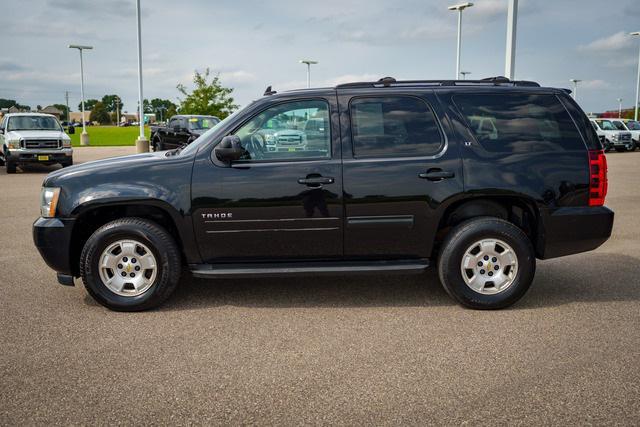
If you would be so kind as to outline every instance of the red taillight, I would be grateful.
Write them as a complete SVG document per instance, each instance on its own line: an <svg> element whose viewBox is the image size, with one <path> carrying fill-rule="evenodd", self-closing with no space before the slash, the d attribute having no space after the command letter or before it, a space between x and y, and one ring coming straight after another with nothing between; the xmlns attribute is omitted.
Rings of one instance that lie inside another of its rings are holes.
<svg viewBox="0 0 640 427"><path fill-rule="evenodd" d="M607 161L603 150L589 150L589 157L590 180L589 189L589 206L603 206L604 204L608 188L607 171Z"/></svg>

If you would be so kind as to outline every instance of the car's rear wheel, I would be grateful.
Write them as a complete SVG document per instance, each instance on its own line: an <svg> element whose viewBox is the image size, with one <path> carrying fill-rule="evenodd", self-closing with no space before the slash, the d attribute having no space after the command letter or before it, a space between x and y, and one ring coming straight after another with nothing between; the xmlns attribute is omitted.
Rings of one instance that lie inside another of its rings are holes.
<svg viewBox="0 0 640 427"><path fill-rule="evenodd" d="M80 257L80 270L83 282L90 295L99 303L113 310L120 311L140 311L158 306L170 296L177 286L181 270L180 253L173 237L165 230L154 222L138 218L125 218L108 223L101 227L87 240Z"/></svg>
<svg viewBox="0 0 640 427"><path fill-rule="evenodd" d="M516 226L504 220L491 217L479 217L462 222L449 233L443 245L438 261L438 268L440 279L446 291L456 300L466 307L478 309L497 309L506 307L518 301L530 287L534 276L536 263L534 250L530 241L526 234Z"/></svg>

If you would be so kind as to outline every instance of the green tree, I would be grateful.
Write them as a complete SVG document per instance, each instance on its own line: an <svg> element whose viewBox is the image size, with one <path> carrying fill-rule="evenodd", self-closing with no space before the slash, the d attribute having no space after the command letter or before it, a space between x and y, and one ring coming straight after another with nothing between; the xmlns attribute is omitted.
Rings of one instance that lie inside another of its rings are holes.
<svg viewBox="0 0 640 427"><path fill-rule="evenodd" d="M107 124L111 124L111 118L103 103L99 101L92 106L90 117L90 121L99 123L103 125Z"/></svg>
<svg viewBox="0 0 640 427"><path fill-rule="evenodd" d="M89 99L85 100L85 110L93 110L94 107L97 103L101 102L96 99ZM78 105L78 110L81 111L82 109L82 103L81 101Z"/></svg>
<svg viewBox="0 0 640 427"><path fill-rule="evenodd" d="M209 83L210 69L208 68L202 73L195 71L193 81L195 87L192 92L188 92L187 88L182 84L178 84L177 88L180 93L184 95L184 99L180 99L180 114L193 114L214 115L222 119L226 117L239 107L235 104L232 95L233 89L222 86L218 75L214 76Z"/></svg>
<svg viewBox="0 0 640 427"><path fill-rule="evenodd" d="M120 97L114 93L110 95L104 95L101 101L105 108L109 112L116 112L118 107L119 102L119 108L121 112L123 108L123 105Z"/></svg>
<svg viewBox="0 0 640 427"><path fill-rule="evenodd" d="M52 106L63 112L61 119L65 121L68 117L68 113L66 105L62 104L53 104Z"/></svg>
<svg viewBox="0 0 640 427"><path fill-rule="evenodd" d="M169 112L173 110L173 115L177 114L175 113L177 106L173 102L167 99L154 98L150 101L145 100L145 112L154 113L159 121L162 116L163 121L170 117Z"/></svg>
<svg viewBox="0 0 640 427"><path fill-rule="evenodd" d="M13 106L14 106L19 109L24 110L29 110L32 109L28 106L19 104L19 103L15 101L16 100L0 98L0 108L9 108Z"/></svg>

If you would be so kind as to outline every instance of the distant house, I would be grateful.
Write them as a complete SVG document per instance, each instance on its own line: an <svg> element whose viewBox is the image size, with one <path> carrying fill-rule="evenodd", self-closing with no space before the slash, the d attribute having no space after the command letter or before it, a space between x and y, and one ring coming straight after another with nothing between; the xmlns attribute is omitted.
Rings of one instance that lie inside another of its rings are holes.
<svg viewBox="0 0 640 427"><path fill-rule="evenodd" d="M76 122L81 123L82 121L82 112L70 112L69 115L69 121L72 122ZM89 110L85 110L85 121L89 121L90 115L91 115L91 111Z"/></svg>
<svg viewBox="0 0 640 427"><path fill-rule="evenodd" d="M48 106L38 111L40 113L50 114L56 116L59 120L63 117L64 112L53 106Z"/></svg>

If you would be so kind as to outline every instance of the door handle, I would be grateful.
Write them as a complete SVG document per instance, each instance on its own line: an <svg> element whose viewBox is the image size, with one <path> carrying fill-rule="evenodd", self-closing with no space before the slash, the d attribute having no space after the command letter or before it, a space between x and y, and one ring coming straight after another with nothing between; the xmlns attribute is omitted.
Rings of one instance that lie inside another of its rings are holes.
<svg viewBox="0 0 640 427"><path fill-rule="evenodd" d="M418 177L422 179L426 179L432 181L440 181L445 179L454 178L456 173L449 171L445 171L441 169L430 169L425 173L418 173Z"/></svg>
<svg viewBox="0 0 640 427"><path fill-rule="evenodd" d="M314 187L319 187L325 184L330 184L334 183L334 178L330 177L314 176L310 176L305 178L300 178L296 181L300 184L309 186Z"/></svg>

